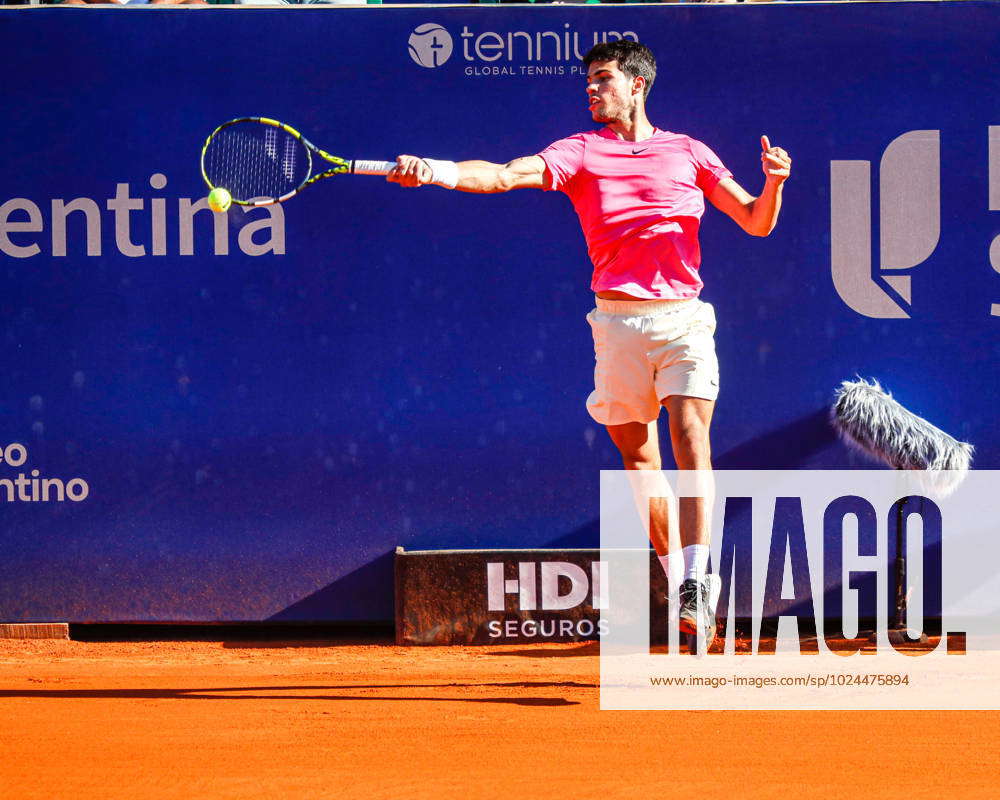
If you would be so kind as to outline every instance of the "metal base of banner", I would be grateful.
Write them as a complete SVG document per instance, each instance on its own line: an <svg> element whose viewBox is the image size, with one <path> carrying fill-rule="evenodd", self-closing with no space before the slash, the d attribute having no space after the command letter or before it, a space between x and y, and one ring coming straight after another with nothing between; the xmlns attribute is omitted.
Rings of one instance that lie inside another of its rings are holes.
<svg viewBox="0 0 1000 800"><path fill-rule="evenodd" d="M0 625L0 639L69 639L69 625L65 623L5 623Z"/></svg>

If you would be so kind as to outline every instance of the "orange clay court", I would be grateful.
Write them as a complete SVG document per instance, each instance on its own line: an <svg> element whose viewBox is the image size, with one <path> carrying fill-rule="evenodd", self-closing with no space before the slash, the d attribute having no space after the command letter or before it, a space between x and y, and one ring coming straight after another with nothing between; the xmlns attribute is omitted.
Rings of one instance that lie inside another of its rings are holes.
<svg viewBox="0 0 1000 800"><path fill-rule="evenodd" d="M997 797L996 712L600 712L597 644L418 648L393 646L375 636L366 640L114 642L0 640L0 797L6 798L464 798L655 798L675 795L736 798L993 798Z"/></svg>

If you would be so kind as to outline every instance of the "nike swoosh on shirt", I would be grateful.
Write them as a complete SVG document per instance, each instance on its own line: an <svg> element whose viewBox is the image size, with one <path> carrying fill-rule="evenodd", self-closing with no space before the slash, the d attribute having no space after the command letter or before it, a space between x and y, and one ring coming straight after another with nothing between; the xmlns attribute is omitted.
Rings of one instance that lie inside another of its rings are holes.
<svg viewBox="0 0 1000 800"><path fill-rule="evenodd" d="M633 149L631 153L637 155L649 149L648 147L647 148L639 149L640 150Z"/></svg>

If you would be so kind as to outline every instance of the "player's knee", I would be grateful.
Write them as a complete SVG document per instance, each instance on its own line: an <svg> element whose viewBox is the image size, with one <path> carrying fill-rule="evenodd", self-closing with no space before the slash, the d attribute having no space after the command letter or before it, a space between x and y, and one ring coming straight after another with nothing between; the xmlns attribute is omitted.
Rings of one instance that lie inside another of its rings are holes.
<svg viewBox="0 0 1000 800"><path fill-rule="evenodd" d="M661 465L659 461L653 461L649 460L643 461L630 460L623 456L623 465L626 470L661 470Z"/></svg>
<svg viewBox="0 0 1000 800"><path fill-rule="evenodd" d="M692 420L676 427L672 432L674 450L678 461L683 461L680 468L703 468L710 459L709 428L699 420Z"/></svg>
<svg viewBox="0 0 1000 800"><path fill-rule="evenodd" d="M624 448L620 448L621 457L625 470L661 470L661 465L660 459L638 451L631 451Z"/></svg>
<svg viewBox="0 0 1000 800"><path fill-rule="evenodd" d="M657 470L661 469L661 462L658 444L655 438L655 428L651 431L647 425L629 424L621 426L608 426L608 432L613 442L619 451L625 469L630 470L634 469Z"/></svg>

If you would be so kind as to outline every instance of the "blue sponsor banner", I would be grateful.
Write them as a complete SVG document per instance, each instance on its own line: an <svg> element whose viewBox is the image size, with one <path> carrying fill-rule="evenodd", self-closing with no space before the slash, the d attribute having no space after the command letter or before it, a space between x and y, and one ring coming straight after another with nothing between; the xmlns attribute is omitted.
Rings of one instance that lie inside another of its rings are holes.
<svg viewBox="0 0 1000 800"><path fill-rule="evenodd" d="M320 147L346 157L390 159L400 154L507 161L591 126L578 57L596 41L637 37L657 53L660 71L648 105L652 123L708 142L749 191L760 189L759 135L787 149L796 161L778 228L768 239L752 239L712 208L702 224L704 298L716 306L723 388L712 429L717 468L835 468L864 464L836 441L825 419L834 388L855 375L878 378L907 407L977 447L976 467L1000 467L995 415L1000 337L1000 140L994 55L1000 6L972 2L943 4L235 9L35 9L0 12L0 63L9 79L0 95L7 144L0 165L0 268L4 370L0 385L2 620L376 620L392 618L392 549L597 546L598 470L620 465L612 444L584 408L592 377L590 266L574 212L564 195L537 191L477 197L432 187L407 191L375 177L346 177L320 182L284 206L214 216L205 207L197 160L206 134L227 118L260 114L289 122Z"/></svg>

